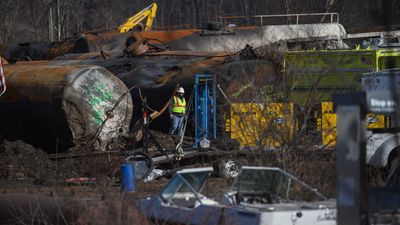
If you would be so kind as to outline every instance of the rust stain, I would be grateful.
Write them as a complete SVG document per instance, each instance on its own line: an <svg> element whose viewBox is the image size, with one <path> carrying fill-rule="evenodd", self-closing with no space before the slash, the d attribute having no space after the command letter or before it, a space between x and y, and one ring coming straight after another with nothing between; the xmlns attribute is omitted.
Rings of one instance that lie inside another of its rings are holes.
<svg viewBox="0 0 400 225"><path fill-rule="evenodd" d="M151 52L146 55L153 56L181 56L200 57L228 57L233 55L227 52L213 52L195 51L163 51L161 52Z"/></svg>
<svg viewBox="0 0 400 225"><path fill-rule="evenodd" d="M168 83L172 80L177 77L178 73L179 75L181 71L179 70L177 71L171 71L164 75L155 79L154 82L158 84L164 84Z"/></svg>
<svg viewBox="0 0 400 225"><path fill-rule="evenodd" d="M57 95L62 91L68 75L74 72L79 67L75 66L34 66L29 64L21 65L5 65L5 79L7 80L8 88L7 93L3 95L1 100L5 102L30 101L51 101L60 96ZM39 91L31 91L33 90L41 90Z"/></svg>
<svg viewBox="0 0 400 225"><path fill-rule="evenodd" d="M134 35L137 40L144 39L150 39L149 42L151 44L165 44L173 41L178 40L191 35L196 34L194 33L202 31L198 29L194 29L192 30L185 30L165 31L158 31L138 32L134 33Z"/></svg>
<svg viewBox="0 0 400 225"><path fill-rule="evenodd" d="M90 53L86 53L76 56L78 57L74 57L74 59L79 60L83 60L97 58L95 59L102 57L101 54L102 53L96 52L88 52Z"/></svg>
<svg viewBox="0 0 400 225"><path fill-rule="evenodd" d="M98 42L96 41L103 42L107 42L112 40L117 37L122 36L126 36L126 33L125 35L118 32L104 32L100 33L86 33L84 34L86 38L89 42Z"/></svg>
<svg viewBox="0 0 400 225"><path fill-rule="evenodd" d="M150 39L149 42L151 44L166 44L186 37L192 35L197 35L203 30L199 29L181 29L183 30L163 31L157 31L139 32L135 32L134 35L137 40L144 39ZM250 30L255 29L258 27L256 26L247 26L243 27L239 27L234 30Z"/></svg>
<svg viewBox="0 0 400 225"><path fill-rule="evenodd" d="M209 59L193 62L192 64L184 66L179 74L180 75L185 77L188 76L193 76L193 74L198 73L200 73L206 70L215 65L217 65L223 62L224 58L211 58L213 59Z"/></svg>
<svg viewBox="0 0 400 225"><path fill-rule="evenodd" d="M50 48L48 52L47 51L45 59L52 59L56 58L56 57L67 53L72 51L70 50L72 50L74 46L74 42L70 41L64 41L66 42L56 43L55 42L54 46Z"/></svg>
<svg viewBox="0 0 400 225"><path fill-rule="evenodd" d="M35 66L46 65L50 65L50 62L52 61L46 60L35 60L31 61L19 61L14 64L10 64L10 67L14 66ZM22 68L24 67L20 67Z"/></svg>
<svg viewBox="0 0 400 225"><path fill-rule="evenodd" d="M133 35L137 40L148 39L150 44L157 44L168 43L173 41L178 40L191 35L196 34L196 35L202 31L201 29L179 29L181 30L159 31L150 31L142 32L124 33L122 34L118 32L113 32L87 33L84 34L88 42L93 43L104 43L112 41L116 38L124 36L124 37L128 37ZM234 30L251 30L257 28L257 26L247 26L243 27L238 27Z"/></svg>
<svg viewBox="0 0 400 225"><path fill-rule="evenodd" d="M227 52L205 52L183 51L168 51L156 52L149 50L145 53L146 49L142 48L139 48L137 53L141 56L157 57L161 56L180 57L185 57L214 58L226 58L235 55ZM121 51L104 51L104 56L99 52L93 52L85 53L74 55L67 55L65 59L81 60L104 59L109 59L121 57L122 55ZM20 61L24 64L26 62ZM144 52L141 55L140 52ZM39 65L41 64L43 63L39 63Z"/></svg>
<svg viewBox="0 0 400 225"><path fill-rule="evenodd" d="M144 40L139 40L129 46L128 47L129 51L134 55L137 56L141 55L145 53L149 50L149 48L147 44Z"/></svg>

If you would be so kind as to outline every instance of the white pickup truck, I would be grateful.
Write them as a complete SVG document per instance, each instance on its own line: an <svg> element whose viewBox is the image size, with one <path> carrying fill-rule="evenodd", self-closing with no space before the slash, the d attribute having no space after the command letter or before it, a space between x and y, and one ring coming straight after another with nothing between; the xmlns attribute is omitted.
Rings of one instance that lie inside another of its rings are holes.
<svg viewBox="0 0 400 225"><path fill-rule="evenodd" d="M374 133L370 131L367 131L367 141L366 150L367 164L380 168L385 168L385 174L382 174L387 182L388 181L392 180L397 171L400 164L400 133Z"/></svg>
<svg viewBox="0 0 400 225"><path fill-rule="evenodd" d="M374 113L390 115L392 124L391 127L397 129L392 129L389 131L367 131L366 136L366 149L367 163L375 167L386 168L385 174L382 174L385 176L386 184L398 183L397 179L400 179L398 172L400 172L399 167L400 163L400 133L398 130L399 124L395 121L399 121L399 113L397 101L398 101L400 94L400 69L396 68L363 74L362 79L362 84L363 90L366 94L366 104L368 111Z"/></svg>

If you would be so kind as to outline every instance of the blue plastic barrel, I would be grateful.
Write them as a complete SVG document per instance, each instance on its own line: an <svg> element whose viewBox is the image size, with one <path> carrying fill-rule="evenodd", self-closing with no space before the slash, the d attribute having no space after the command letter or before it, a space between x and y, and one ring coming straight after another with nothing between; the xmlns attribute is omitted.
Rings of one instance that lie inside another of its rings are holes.
<svg viewBox="0 0 400 225"><path fill-rule="evenodd" d="M127 192L131 192L135 191L135 174L134 167L130 164L122 164L121 167L121 185L122 191Z"/></svg>

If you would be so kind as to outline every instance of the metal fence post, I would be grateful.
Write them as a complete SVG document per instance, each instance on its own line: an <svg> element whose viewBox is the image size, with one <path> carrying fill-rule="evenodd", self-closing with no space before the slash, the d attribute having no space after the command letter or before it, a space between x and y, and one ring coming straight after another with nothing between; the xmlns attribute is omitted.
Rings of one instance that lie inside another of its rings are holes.
<svg viewBox="0 0 400 225"><path fill-rule="evenodd" d="M367 202L366 180L365 163L366 159L365 150L365 136L366 132L365 121L365 112L362 105L363 94L346 94L333 97L337 106L336 111L338 120L337 127L337 143L336 147L337 163L338 189L337 205L338 209L337 225L366 225L368 220L368 215L367 211L368 207Z"/></svg>

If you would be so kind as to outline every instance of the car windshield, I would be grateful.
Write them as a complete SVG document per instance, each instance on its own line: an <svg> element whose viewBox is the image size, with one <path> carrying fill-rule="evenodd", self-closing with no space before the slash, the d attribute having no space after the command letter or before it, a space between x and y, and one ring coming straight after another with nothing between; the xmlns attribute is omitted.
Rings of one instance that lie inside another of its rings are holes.
<svg viewBox="0 0 400 225"><path fill-rule="evenodd" d="M327 200L324 196L317 191L295 177L285 172L278 168L256 167L243 167L239 175L236 179L230 191L245 194L250 194L254 195L259 194L261 195L265 194L272 195L281 202L290 201L316 201Z"/></svg>
<svg viewBox="0 0 400 225"><path fill-rule="evenodd" d="M193 207L196 200L201 201L199 197L200 196L199 192L206 182L209 175L212 171L212 168L203 168L199 169L188 169L177 172L177 173L171 180L161 193L160 195L162 199L166 202L188 207Z"/></svg>

